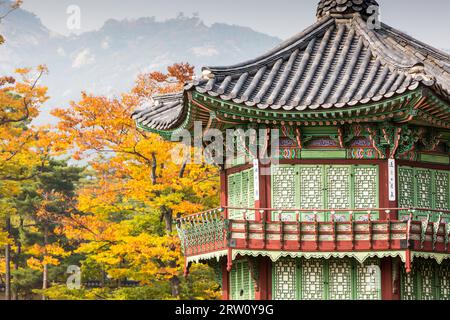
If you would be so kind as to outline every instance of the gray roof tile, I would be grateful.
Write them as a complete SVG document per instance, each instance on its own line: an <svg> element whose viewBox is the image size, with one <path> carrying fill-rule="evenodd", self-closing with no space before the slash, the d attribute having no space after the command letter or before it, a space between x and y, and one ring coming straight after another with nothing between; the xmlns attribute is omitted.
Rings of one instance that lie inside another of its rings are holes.
<svg viewBox="0 0 450 320"><path fill-rule="evenodd" d="M260 109L297 111L339 108L377 101L417 88L421 84L434 87L438 93L448 99L450 94L450 56L384 24L380 29L371 30L362 15L349 13L359 12L377 1L357 0L322 0L319 4L318 14L319 20L306 30L283 43L263 56L243 63L227 67L215 67L203 68L210 73L208 78L194 81L185 85L185 91L194 90L228 101ZM135 115L135 119L158 129L169 129L178 124L183 112L183 94L155 98L155 103L147 105L147 110ZM342 12L347 14L336 20L336 12Z"/></svg>

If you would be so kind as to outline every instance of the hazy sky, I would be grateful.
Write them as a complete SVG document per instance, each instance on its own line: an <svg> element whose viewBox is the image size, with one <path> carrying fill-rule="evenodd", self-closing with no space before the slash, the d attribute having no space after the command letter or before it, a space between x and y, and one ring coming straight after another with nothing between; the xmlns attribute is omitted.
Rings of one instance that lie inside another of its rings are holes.
<svg viewBox="0 0 450 320"><path fill-rule="evenodd" d="M285 39L297 33L315 21L316 6L319 0L24 0L24 8L37 14L48 28L63 34L70 33L65 24L68 16L66 12L69 5L77 5L81 11L81 31L87 31L100 28L107 19L113 18L118 19L154 16L158 19L174 18L180 12L190 15L197 12L206 24L221 22L251 27L252 29ZM450 48L450 1L446 0L378 0L381 7L382 20L386 23L401 30L406 31L413 36L439 48Z"/></svg>

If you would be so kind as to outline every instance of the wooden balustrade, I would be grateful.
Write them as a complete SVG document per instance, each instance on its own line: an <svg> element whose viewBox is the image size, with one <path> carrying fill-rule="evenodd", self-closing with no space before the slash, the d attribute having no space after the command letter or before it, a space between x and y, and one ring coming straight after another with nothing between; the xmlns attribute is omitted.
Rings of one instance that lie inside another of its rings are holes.
<svg viewBox="0 0 450 320"><path fill-rule="evenodd" d="M450 224L448 219L450 212L426 209L408 208L333 210L258 209L244 208L221 208L182 218L177 221L177 227L185 256L195 256L228 249L295 251L322 251L326 252L343 251L361 251L410 250L444 253L450 253ZM243 213L241 218L233 219L228 219L228 209L237 210ZM392 219L392 212L410 212L403 220ZM432 221L432 212L440 215L436 221ZM413 219L418 212L423 220ZM248 219L257 216L261 219ZM259 214L252 214L256 209Z"/></svg>

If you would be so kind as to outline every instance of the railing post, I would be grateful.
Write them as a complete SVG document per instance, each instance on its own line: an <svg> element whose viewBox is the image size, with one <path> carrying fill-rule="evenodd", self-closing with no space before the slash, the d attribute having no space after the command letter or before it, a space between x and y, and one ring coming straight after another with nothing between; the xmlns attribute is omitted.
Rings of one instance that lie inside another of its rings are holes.
<svg viewBox="0 0 450 320"><path fill-rule="evenodd" d="M267 248L266 247L266 220L265 211L263 210L259 210L261 218L262 218L261 222L262 224L262 228L263 236L262 234L263 240L263 249Z"/></svg>
<svg viewBox="0 0 450 320"><path fill-rule="evenodd" d="M248 240L249 242L249 224L247 214L247 210L244 210L243 215L244 219L244 223L245 241L245 245L247 249L249 245Z"/></svg>
<svg viewBox="0 0 450 320"><path fill-rule="evenodd" d="M280 242L281 250L284 250L284 223L282 219L282 211L280 211L279 214L280 231Z"/></svg>
<svg viewBox="0 0 450 320"><path fill-rule="evenodd" d="M317 212L315 212L314 215L315 234L316 250L319 250L320 234L320 227L318 221Z"/></svg>
<svg viewBox="0 0 450 320"><path fill-rule="evenodd" d="M369 247L372 251L373 245L373 226L372 222L371 211L368 211L368 218L369 236Z"/></svg>
<svg viewBox="0 0 450 320"><path fill-rule="evenodd" d="M334 250L338 249L337 248L337 244L336 229L335 211L331 211L331 215L332 231L333 242Z"/></svg>
<svg viewBox="0 0 450 320"><path fill-rule="evenodd" d="M356 249L355 248L355 227L353 211L350 211L350 228L351 234L352 250Z"/></svg>
<svg viewBox="0 0 450 320"><path fill-rule="evenodd" d="M301 250L302 246L302 226L300 212L296 212L297 229L298 231L298 250Z"/></svg>
<svg viewBox="0 0 450 320"><path fill-rule="evenodd" d="M391 249L391 241L392 237L391 232L392 232L391 227L391 217L390 215L391 211L389 210L385 210L387 222L388 241L388 248Z"/></svg>

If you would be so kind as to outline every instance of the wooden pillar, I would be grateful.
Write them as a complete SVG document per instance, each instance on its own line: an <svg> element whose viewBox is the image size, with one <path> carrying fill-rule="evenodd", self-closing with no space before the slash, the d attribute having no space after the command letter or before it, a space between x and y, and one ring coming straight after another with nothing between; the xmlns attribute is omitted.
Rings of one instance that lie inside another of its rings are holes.
<svg viewBox="0 0 450 320"><path fill-rule="evenodd" d="M397 263L397 259L395 259L388 257L390 258L383 258L381 261L381 291L383 300L400 300L400 289L399 272L400 272L399 268L400 264Z"/></svg>
<svg viewBox="0 0 450 320"><path fill-rule="evenodd" d="M267 174L262 174L261 177L260 181L261 191L260 191L262 199L261 204L261 208L271 208L271 175ZM261 166L260 172L263 173L268 171L270 172L271 165L270 164L266 164ZM268 211L267 211L263 214L265 214L266 221L271 221L272 212Z"/></svg>
<svg viewBox="0 0 450 320"><path fill-rule="evenodd" d="M227 206L228 202L228 189L227 191L228 184L228 180L226 172L226 170L221 170L220 175L220 204L222 208ZM228 210L225 210L225 213L226 217L224 218L228 218Z"/></svg>
<svg viewBox="0 0 450 320"><path fill-rule="evenodd" d="M271 274L272 270L271 265L271 261L269 258L265 257L261 257L260 259L259 268L259 281L258 285L260 290L256 292L255 297L256 300L270 300L271 292Z"/></svg>
<svg viewBox="0 0 450 320"><path fill-rule="evenodd" d="M258 172L259 178L258 177L259 196L259 200L255 199L255 209L268 208L269 208L269 205L267 192L268 186L270 183L270 176L264 174L264 171L271 166L263 165L259 162L259 168ZM258 209L255 213L256 221L261 221L263 217L259 211ZM264 214L268 214L266 211ZM266 219L267 221L267 216Z"/></svg>
<svg viewBox="0 0 450 320"><path fill-rule="evenodd" d="M228 261L224 260L221 265L222 275L222 300L226 300L224 301L230 300L231 297L230 292L230 284L229 273L227 269L227 262Z"/></svg>
<svg viewBox="0 0 450 320"><path fill-rule="evenodd" d="M397 169L397 164L395 170L396 191L395 189L396 197L396 201L390 201L389 196L389 160L387 159L382 161L380 165L379 176L379 203L381 208L398 208L398 192ZM393 211L389 214L392 220L398 219L398 212ZM386 214L383 210L380 214L380 219L382 220L386 219Z"/></svg>

